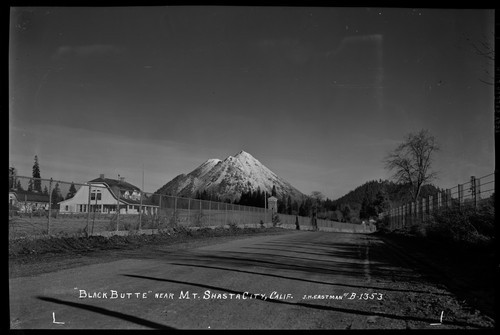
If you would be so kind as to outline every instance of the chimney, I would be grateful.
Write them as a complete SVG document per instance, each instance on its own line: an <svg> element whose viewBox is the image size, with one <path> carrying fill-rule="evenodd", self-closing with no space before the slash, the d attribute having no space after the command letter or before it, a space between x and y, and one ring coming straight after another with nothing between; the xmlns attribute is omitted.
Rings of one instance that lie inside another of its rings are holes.
<svg viewBox="0 0 500 335"><path fill-rule="evenodd" d="M124 182L125 178L123 177L121 177L119 178L120 182Z"/></svg>
<svg viewBox="0 0 500 335"><path fill-rule="evenodd" d="M104 174L100 174L100 179L104 179L105 174L104 176Z"/></svg>

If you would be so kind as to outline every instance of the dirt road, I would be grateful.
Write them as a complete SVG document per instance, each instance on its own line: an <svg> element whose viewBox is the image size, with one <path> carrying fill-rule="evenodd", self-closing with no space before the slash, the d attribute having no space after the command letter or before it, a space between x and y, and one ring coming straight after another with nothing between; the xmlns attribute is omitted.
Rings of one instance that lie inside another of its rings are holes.
<svg viewBox="0 0 500 335"><path fill-rule="evenodd" d="M125 329L155 328L198 329L404 329L494 328L494 321L485 316L469 311L449 292L402 253L372 235L316 232L290 231L282 235L257 236L191 249L180 249L173 247L153 247L147 251L131 251L121 260L83 266L33 276L10 279L10 314L11 328L28 329Z"/></svg>

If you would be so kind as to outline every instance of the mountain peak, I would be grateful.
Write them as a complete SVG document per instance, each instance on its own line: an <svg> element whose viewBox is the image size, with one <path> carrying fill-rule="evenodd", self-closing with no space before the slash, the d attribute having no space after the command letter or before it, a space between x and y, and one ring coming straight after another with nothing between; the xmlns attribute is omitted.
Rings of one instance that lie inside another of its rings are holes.
<svg viewBox="0 0 500 335"><path fill-rule="evenodd" d="M251 157L251 155L243 150L240 150L236 156L245 155L250 155Z"/></svg>
<svg viewBox="0 0 500 335"><path fill-rule="evenodd" d="M207 191L216 194L222 198L233 200L239 198L243 192L260 189L270 192L274 185L280 195L290 195L294 199L301 199L302 193L295 188L266 167L249 153L241 150L234 156L229 156L222 161L218 159L210 159L191 172L183 179L173 180L166 184L161 188L162 192L185 197L193 197L196 192Z"/></svg>

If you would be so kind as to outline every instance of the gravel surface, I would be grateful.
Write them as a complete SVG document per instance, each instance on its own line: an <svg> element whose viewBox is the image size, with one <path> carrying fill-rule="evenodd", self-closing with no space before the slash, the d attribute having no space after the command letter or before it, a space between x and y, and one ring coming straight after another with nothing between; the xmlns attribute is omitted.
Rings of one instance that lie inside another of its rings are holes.
<svg viewBox="0 0 500 335"><path fill-rule="evenodd" d="M142 329L146 328L181 329L482 329L493 329L495 324L493 319L463 303L454 291L449 289L439 274L432 271L394 242L386 241L374 235L295 231L291 230L264 234L183 241L179 244L152 244L138 248L101 250L95 253L73 257L50 260L48 253L42 265L34 266L32 262L21 262L13 266L26 269L23 275L10 276L10 328L29 329ZM67 264L58 269L55 264ZM111 299L122 294L123 298Z"/></svg>

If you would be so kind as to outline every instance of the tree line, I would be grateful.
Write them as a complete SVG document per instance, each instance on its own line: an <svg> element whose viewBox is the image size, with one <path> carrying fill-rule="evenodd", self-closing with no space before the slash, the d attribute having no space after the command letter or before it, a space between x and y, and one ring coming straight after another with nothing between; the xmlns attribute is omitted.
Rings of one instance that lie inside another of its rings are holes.
<svg viewBox="0 0 500 335"><path fill-rule="evenodd" d="M20 179L16 175L16 167L9 167L9 191L14 191L21 193L37 194L49 197L49 190L46 184L42 189L41 171L38 156L34 155L34 163L32 169L32 178L28 180L28 184L25 190ZM71 183L67 195L63 196L58 181L53 186L51 192L51 209L57 209L60 201L66 200L72 198L76 194L77 190L74 183Z"/></svg>
<svg viewBox="0 0 500 335"><path fill-rule="evenodd" d="M441 191L431 183L437 178L437 173L431 170L435 153L441 150L434 136L427 130L423 129L415 133L409 133L397 147L386 155L382 161L388 171L392 173L391 180L375 180L369 181L343 196L335 200L325 198L320 192L316 191L305 197L300 202L292 200L289 195L278 196L278 213L306 216L316 214L318 218L344 222L358 223L364 220L375 219L383 212L420 198L424 198ZM251 192L243 193L240 199L241 204L247 204L253 206L263 206L264 202L262 194Z"/></svg>

